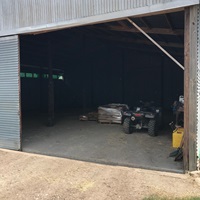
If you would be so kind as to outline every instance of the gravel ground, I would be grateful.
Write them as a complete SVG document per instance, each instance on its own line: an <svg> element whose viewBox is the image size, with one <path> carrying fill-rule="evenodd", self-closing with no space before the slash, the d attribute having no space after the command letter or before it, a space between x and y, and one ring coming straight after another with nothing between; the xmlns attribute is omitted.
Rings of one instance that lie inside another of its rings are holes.
<svg viewBox="0 0 200 200"><path fill-rule="evenodd" d="M1 161L0 170L0 199L31 200L41 200L45 199L52 200L63 199L70 200L74 199L101 200L113 200L124 199L129 200L146 198L152 195L169 197L173 199L176 197L189 197L193 196L200 197L200 183L198 175L192 176L188 175L163 172L124 167L104 165L97 164L86 162L76 161L67 159L44 156L5 150L0 150L0 157Z"/></svg>

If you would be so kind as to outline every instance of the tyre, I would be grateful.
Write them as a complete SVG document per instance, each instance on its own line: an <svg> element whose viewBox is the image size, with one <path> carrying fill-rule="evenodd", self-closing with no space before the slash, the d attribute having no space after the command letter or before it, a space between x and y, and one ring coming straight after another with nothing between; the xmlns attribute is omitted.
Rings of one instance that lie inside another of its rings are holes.
<svg viewBox="0 0 200 200"><path fill-rule="evenodd" d="M154 137L157 136L157 129L156 120L154 119L150 119L148 125L148 133L149 135Z"/></svg>
<svg viewBox="0 0 200 200"><path fill-rule="evenodd" d="M131 126L131 119L129 118L125 118L123 125L123 129L126 134L130 134L134 131L132 130L133 128Z"/></svg>

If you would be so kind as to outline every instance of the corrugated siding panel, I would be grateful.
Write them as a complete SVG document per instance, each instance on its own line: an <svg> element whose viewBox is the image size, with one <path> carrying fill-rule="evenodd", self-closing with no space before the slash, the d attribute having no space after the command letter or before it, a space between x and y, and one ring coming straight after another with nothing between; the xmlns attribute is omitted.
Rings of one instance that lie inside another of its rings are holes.
<svg viewBox="0 0 200 200"><path fill-rule="evenodd" d="M1 0L0 5L1 3L2 15L4 19L3 22L3 27L24 27L30 25L38 25L38 22L44 23L53 23L62 20L68 20L75 19L97 15L132 9L134 8L150 6L156 4L162 4L167 2L171 2L174 0L47 0L49 1L43 0ZM12 20L9 19L12 15ZM14 16L18 16L17 18Z"/></svg>
<svg viewBox="0 0 200 200"><path fill-rule="evenodd" d="M177 2L177 6L180 5L180 0L47 0L0 0L0 31L2 31L22 28L25 27L30 27L66 21L81 19L89 17L112 13L120 11L129 10L137 8L148 7L155 5L160 5L161 9L163 9L163 5L167 3L173 3ZM181 0L182 4L189 2L199 2L194 0Z"/></svg>
<svg viewBox="0 0 200 200"><path fill-rule="evenodd" d="M0 38L0 148L4 148L18 150L20 149L20 118L19 91L19 52L19 41L17 36L12 36L10 37Z"/></svg>

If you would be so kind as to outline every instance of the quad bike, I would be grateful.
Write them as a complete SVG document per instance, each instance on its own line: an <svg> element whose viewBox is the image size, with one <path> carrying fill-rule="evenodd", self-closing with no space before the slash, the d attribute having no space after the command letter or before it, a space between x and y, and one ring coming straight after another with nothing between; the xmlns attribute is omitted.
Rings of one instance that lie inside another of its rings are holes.
<svg viewBox="0 0 200 200"><path fill-rule="evenodd" d="M150 102L143 103L145 102L140 101L140 107L137 107L132 110L130 110L123 112L123 129L126 134L130 134L133 133L134 130L147 129L148 129L148 134L151 136L157 136L158 128L160 127L161 123L161 116L162 118L161 109L159 108L154 106L152 102L148 103Z"/></svg>

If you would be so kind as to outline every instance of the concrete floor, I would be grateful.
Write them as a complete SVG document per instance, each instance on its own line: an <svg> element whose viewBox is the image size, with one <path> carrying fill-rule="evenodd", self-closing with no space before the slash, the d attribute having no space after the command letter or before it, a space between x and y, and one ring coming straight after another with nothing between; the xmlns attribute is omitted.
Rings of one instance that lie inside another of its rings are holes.
<svg viewBox="0 0 200 200"><path fill-rule="evenodd" d="M135 133L128 135L123 133L121 125L109 124L98 124L97 122L85 121L79 121L78 116L72 117L65 115L61 115L55 119L58 119L54 127L46 127L45 123L45 118L41 116L27 117L23 120L23 126L22 147L24 152L28 152L68 158L79 160L116 165L145 168L165 171L182 172L182 162L174 162L172 158L168 157L169 153L174 150L171 146L171 136L170 131L161 131L158 137L151 137L144 131Z"/></svg>

